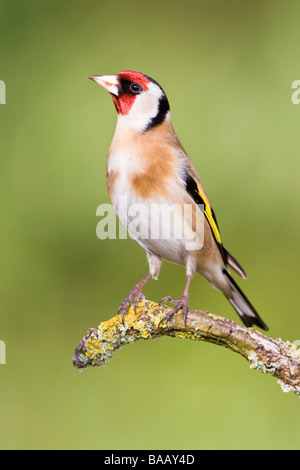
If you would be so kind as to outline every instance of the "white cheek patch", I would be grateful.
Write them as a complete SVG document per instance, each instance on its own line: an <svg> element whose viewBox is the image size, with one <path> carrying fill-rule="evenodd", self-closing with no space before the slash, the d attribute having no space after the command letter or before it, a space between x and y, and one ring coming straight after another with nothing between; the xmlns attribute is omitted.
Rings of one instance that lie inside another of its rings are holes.
<svg viewBox="0 0 300 470"><path fill-rule="evenodd" d="M148 86L148 91L144 91L139 95L137 95L135 100L128 114L124 116L125 115L118 115L118 121L123 123L129 126L137 131L143 131L147 126L151 119L155 118L159 111L159 105L160 99L163 94L162 90L155 84L150 82Z"/></svg>

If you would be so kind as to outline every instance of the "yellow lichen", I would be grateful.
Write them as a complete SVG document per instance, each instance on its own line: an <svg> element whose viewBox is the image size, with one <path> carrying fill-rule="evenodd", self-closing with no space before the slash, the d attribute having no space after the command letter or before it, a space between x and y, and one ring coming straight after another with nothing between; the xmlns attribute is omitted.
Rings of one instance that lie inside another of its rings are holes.
<svg viewBox="0 0 300 470"><path fill-rule="evenodd" d="M180 338L184 339L188 339L195 340L200 339L200 335L198 336L191 332L178 331L174 333L174 336Z"/></svg>
<svg viewBox="0 0 300 470"><path fill-rule="evenodd" d="M86 351L85 353L86 357L90 357L98 354L102 354L103 352L103 350L100 345L101 343L101 341L92 339L86 342Z"/></svg>
<svg viewBox="0 0 300 470"><path fill-rule="evenodd" d="M97 330L95 330L87 340L85 350L85 357L89 359L90 363L94 365L106 364L109 359L113 354L115 350L125 344L131 343L141 339L147 340L152 338L153 334L158 335L160 330L168 330L168 322L161 321L168 310L156 303L145 300L141 300L135 309L131 305L124 317L124 325L120 314L100 324ZM174 336L185 339L199 339L197 334L183 331L179 331L170 333Z"/></svg>

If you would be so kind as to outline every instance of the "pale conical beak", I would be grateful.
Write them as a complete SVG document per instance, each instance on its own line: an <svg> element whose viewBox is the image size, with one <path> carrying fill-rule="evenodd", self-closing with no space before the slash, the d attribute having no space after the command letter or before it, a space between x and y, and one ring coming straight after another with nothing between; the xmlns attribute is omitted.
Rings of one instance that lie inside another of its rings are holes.
<svg viewBox="0 0 300 470"><path fill-rule="evenodd" d="M88 78L94 81L100 85L104 88L110 93L116 96L118 96L119 93L118 88L118 80L116 75L107 76L103 75L99 75L101 76L89 76Z"/></svg>

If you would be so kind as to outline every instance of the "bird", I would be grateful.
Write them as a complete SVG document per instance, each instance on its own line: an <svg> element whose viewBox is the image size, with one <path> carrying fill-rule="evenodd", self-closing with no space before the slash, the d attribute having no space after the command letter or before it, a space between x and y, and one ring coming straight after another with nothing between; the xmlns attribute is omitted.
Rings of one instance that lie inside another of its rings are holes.
<svg viewBox="0 0 300 470"><path fill-rule="evenodd" d="M174 306L160 321L169 321L180 309L186 324L188 316L188 304L190 283L195 273L200 274L215 288L222 292L234 308L247 328L255 325L264 330L269 329L228 271L229 267L244 279L248 277L239 263L224 247L216 217L208 196L190 159L183 147L172 125L169 101L162 87L152 78L140 72L125 70L115 75L94 75L88 77L108 91L111 96L117 112L117 125L108 153L106 167L106 178L109 196L119 218L131 235L145 250L149 266L149 273L131 289L128 295L119 308L123 321L130 305L136 309L138 302L145 297L141 290L150 279L158 279L163 259L184 266L186 270L186 284L182 295L178 300L168 295L159 302L171 302ZM139 219L140 229L145 229L143 235L133 227L130 208L143 207L143 213ZM159 221L152 208L161 208ZM169 236L162 237L164 228ZM170 208L173 208L173 220L170 216ZM173 222L170 227L170 218Z"/></svg>

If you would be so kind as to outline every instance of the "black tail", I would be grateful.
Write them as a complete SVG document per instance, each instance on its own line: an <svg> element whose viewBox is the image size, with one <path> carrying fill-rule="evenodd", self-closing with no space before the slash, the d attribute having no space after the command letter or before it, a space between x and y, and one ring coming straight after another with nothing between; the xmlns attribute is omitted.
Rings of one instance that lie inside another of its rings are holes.
<svg viewBox="0 0 300 470"><path fill-rule="evenodd" d="M251 327L252 325L256 325L262 329L267 331L268 327L263 321L249 301L226 269L222 271L227 278L230 284L232 292L232 296L227 298L228 299L239 315L244 323L247 327Z"/></svg>

